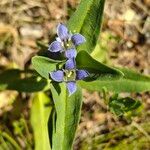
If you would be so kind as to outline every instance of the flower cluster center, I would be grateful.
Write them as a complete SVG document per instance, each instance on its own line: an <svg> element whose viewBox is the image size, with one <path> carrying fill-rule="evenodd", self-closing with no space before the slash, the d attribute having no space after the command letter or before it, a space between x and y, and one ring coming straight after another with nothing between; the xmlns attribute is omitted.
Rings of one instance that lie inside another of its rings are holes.
<svg viewBox="0 0 150 150"><path fill-rule="evenodd" d="M71 49L73 46L73 44L71 40L72 39L68 39L65 43L64 41L64 48L67 49Z"/></svg>
<svg viewBox="0 0 150 150"><path fill-rule="evenodd" d="M64 80L65 82L70 81L75 81L76 79L76 71L74 70L64 70Z"/></svg>

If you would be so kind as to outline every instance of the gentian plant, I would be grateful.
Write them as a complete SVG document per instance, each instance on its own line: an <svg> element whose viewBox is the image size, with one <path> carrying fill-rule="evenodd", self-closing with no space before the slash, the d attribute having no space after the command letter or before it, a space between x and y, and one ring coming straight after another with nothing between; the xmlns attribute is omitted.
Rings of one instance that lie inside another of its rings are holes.
<svg viewBox="0 0 150 150"><path fill-rule="evenodd" d="M73 143L77 126L79 122L80 114L82 103L82 92L81 88L98 91L106 91L102 89L106 89L109 91L119 92L123 91L134 92L144 91L150 88L150 85L145 85L138 88L135 82L135 78L143 81L148 80L150 81L149 77L142 76L138 74L127 69L117 68L110 67L94 59L91 55L93 51L96 53L94 49L97 43L100 31L101 22L102 22L103 11L105 0L93 0L89 1L83 0L74 14L70 19L67 24L60 23L57 25L56 32L57 36L55 41L54 41L49 45L48 50L51 54L59 53L58 57L54 59L51 57L36 56L32 58L32 63L35 70L43 77L47 79L48 85L50 88L52 98L53 106L50 112L49 118L47 122L48 124L47 130L49 131L45 140L49 143L44 145L45 149L60 150L71 150ZM139 107L140 106L140 102L128 97L121 98L114 96L107 100L107 104L112 112L119 116L126 112L130 111ZM41 146L37 145L38 149ZM63 57L58 58L62 55Z"/></svg>
<svg viewBox="0 0 150 150"><path fill-rule="evenodd" d="M52 42L50 45L48 50L52 52L64 52L66 58L71 58L76 57L76 46L77 46L85 42L85 37L78 33L76 34L72 34L72 33L68 31L67 27L63 24L59 24L57 28L57 32L58 38L57 36L56 41Z"/></svg>
<svg viewBox="0 0 150 150"><path fill-rule="evenodd" d="M85 70L80 70L76 68L76 63L75 58L77 54L76 50L76 46L77 46L85 42L85 37L80 34L73 34L72 36L71 32L68 31L67 27L63 24L59 24L57 28L57 34L58 36L54 42L50 44L49 48L48 50L52 52L64 52L64 54L67 59L66 63L65 61L65 67L60 70L54 71L49 73L52 80L58 82L66 82L68 91L69 91L69 95L73 94L76 90L77 89L76 84L76 80L81 80L87 77L88 76L88 72Z"/></svg>
<svg viewBox="0 0 150 150"><path fill-rule="evenodd" d="M98 42L102 20L105 0L81 0L81 2L73 15L66 24L59 23L56 30L57 35L56 40L51 43L48 47L44 45L44 49L42 51L41 56L34 56L32 59L32 65L34 69L21 70L17 69L7 70L0 74L0 90L16 90L20 92L34 92L31 111L31 123L33 128L35 144L35 150L71 150L75 136L80 117L82 104L82 88L92 91L104 92L111 91L116 93L125 92L141 92L150 90L150 77L142 75L128 69L111 67L106 65L94 58L92 54L96 52L97 56L101 56L100 50L95 48ZM116 94L106 101L111 112L112 112L119 116L140 106L140 102L129 97L119 98ZM58 58L53 59L51 56L57 53L59 53ZM47 55L47 51L51 53L51 55Z"/></svg>
<svg viewBox="0 0 150 150"><path fill-rule="evenodd" d="M89 75L87 71L79 69L80 70L76 69L75 59L71 59L67 60L67 61L65 65L65 69L55 71L51 72L50 71L50 76L52 79L53 80L57 82L66 82L68 91L69 91L69 95L73 94L76 90L77 89L76 84L76 80L81 80L87 77L89 76L87 75Z"/></svg>

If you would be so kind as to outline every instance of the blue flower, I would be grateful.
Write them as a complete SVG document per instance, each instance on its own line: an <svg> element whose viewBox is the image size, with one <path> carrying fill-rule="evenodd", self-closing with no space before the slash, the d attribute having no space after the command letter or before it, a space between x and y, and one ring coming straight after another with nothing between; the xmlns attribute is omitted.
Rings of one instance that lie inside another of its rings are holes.
<svg viewBox="0 0 150 150"><path fill-rule="evenodd" d="M65 69L54 71L49 73L51 79L56 82L66 82L67 88L69 92L69 96L73 94L76 90L77 88L76 84L76 80L81 80L89 76L89 73L87 71L83 70L76 69L76 66L75 59L73 58L69 59L68 59L65 64Z"/></svg>
<svg viewBox="0 0 150 150"><path fill-rule="evenodd" d="M82 37L82 35L78 33L74 34L71 34L68 29L64 24L59 24L57 28L57 34L58 36L55 41L50 44L48 50L52 52L63 52L65 53L65 57L68 58L75 58L77 54L75 47L85 42L86 41L84 37L83 35Z"/></svg>

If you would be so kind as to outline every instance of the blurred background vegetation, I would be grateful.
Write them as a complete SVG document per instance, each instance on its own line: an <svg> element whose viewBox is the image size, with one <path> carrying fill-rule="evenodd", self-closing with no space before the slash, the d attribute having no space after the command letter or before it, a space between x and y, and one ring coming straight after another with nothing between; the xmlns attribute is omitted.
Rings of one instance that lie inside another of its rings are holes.
<svg viewBox="0 0 150 150"><path fill-rule="evenodd" d="M6 69L17 68L22 69L31 68L31 57L35 55L40 51L41 43L47 45L53 40L56 33L56 25L60 22L66 22L74 11L79 3L79 0L1 0L0 3L0 74ZM83 90L84 97L81 120L77 132L76 138L74 144L74 150L91 150L112 149L121 150L119 149L130 150L150 150L150 92L140 93L121 93L120 96L129 96L138 99L142 102L142 106L135 111L129 112L120 117L118 117L110 112L105 102L105 94ZM99 45L95 48L99 50L100 55L96 58L97 60L113 66L121 66L133 69L146 75L150 75L150 10L150 0L106 0L102 30L99 39ZM34 149L34 143L33 132L30 120L30 110L34 94L26 93L21 93L14 91L4 90L6 91L0 91L0 150L18 149L18 145L23 149ZM108 97L114 94L109 92L107 95ZM98 56L98 55L92 52L92 56Z"/></svg>

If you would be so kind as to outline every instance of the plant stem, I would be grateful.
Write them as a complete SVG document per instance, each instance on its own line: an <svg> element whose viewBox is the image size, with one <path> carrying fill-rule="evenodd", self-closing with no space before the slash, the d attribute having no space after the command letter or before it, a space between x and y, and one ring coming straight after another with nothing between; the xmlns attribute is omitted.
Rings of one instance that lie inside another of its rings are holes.
<svg viewBox="0 0 150 150"><path fill-rule="evenodd" d="M12 144L16 149L17 150L21 150L21 148L13 138L9 136L6 132L0 132L0 134Z"/></svg>

